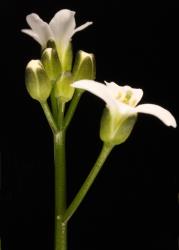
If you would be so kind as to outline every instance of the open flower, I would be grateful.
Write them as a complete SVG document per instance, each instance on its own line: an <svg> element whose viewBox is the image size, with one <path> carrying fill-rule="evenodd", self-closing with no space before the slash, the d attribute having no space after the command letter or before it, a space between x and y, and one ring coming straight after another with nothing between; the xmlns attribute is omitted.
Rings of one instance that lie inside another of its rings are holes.
<svg viewBox="0 0 179 250"><path fill-rule="evenodd" d="M103 140L110 141L115 141L115 145L121 143L126 140L130 133L135 123L137 113L144 113L152 115L160 119L165 125L175 127L177 126L176 121L172 114L167 110L158 105L152 104L145 104L137 105L141 99L143 95L142 89L138 89L132 88L128 86L118 86L116 83L112 82L104 84L95 81L89 80L81 80L73 83L72 86L78 88L86 90L92 93L100 98L105 101L108 112L102 119L102 126L101 130L103 135L101 136ZM119 137L116 143L116 137L117 135L121 136ZM135 119L130 119L133 117Z"/></svg>
<svg viewBox="0 0 179 250"><path fill-rule="evenodd" d="M51 39L54 40L57 48L57 50L61 58L62 59L68 47L72 37L75 33L84 29L93 23L91 22L87 22L84 24L76 28L76 24L74 16L75 16L75 12L67 9L63 9L59 11L58 11L52 19L49 24L43 21L37 14L33 13L31 14L26 17L27 22L31 29L22 29L22 31L32 37L41 45L42 49L43 49L47 46L47 42Z"/></svg>

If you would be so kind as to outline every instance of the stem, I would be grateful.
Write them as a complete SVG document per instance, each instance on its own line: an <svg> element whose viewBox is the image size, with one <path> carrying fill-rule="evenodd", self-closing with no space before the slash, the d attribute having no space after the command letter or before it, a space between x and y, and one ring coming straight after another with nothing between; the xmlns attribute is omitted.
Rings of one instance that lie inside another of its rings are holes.
<svg viewBox="0 0 179 250"><path fill-rule="evenodd" d="M79 206L90 188L99 172L101 169L104 163L111 151L113 147L113 145L108 144L104 144L96 162L88 176L77 194L73 200L71 204L67 209L64 215L63 220L64 223L67 223L72 216L75 212Z"/></svg>
<svg viewBox="0 0 179 250"><path fill-rule="evenodd" d="M59 126L59 129L62 130L63 130L63 126L64 122L63 123L64 118L65 106L65 102L64 102L59 99L58 102L58 113L57 122Z"/></svg>
<svg viewBox="0 0 179 250"><path fill-rule="evenodd" d="M67 227L66 223L63 223L62 218L64 214L66 207L66 177L65 156L65 131L61 130L63 131L61 131L54 135L54 152L55 172L55 250L66 250L67 248Z"/></svg>
<svg viewBox="0 0 179 250"><path fill-rule="evenodd" d="M68 110L64 120L64 127L67 128L70 123L72 118L74 114L78 104L81 97L82 93L78 91L75 91L75 93L71 102Z"/></svg>
<svg viewBox="0 0 179 250"><path fill-rule="evenodd" d="M58 128L52 114L48 105L47 100L46 102L42 102L40 103L41 105L47 120L49 125L51 129L54 134L58 132Z"/></svg>
<svg viewBox="0 0 179 250"><path fill-rule="evenodd" d="M55 119L56 121L57 117L58 109L57 100L54 94L54 87L53 87L52 91L50 97L52 112ZM53 81L52 84L54 86L55 84Z"/></svg>

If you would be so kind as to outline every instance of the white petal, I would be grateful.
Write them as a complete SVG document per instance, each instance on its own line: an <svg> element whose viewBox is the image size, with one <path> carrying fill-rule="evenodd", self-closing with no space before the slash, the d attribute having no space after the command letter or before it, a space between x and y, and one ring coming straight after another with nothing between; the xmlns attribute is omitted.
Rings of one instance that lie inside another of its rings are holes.
<svg viewBox="0 0 179 250"><path fill-rule="evenodd" d="M94 23L92 22L86 22L86 23L80 26L75 29L73 34L75 34L75 33L80 31L86 28L92 24Z"/></svg>
<svg viewBox="0 0 179 250"><path fill-rule="evenodd" d="M131 88L132 90L132 96L131 101L134 102L134 106L135 106L139 103L142 98L143 94L143 90L139 88Z"/></svg>
<svg viewBox="0 0 179 250"><path fill-rule="evenodd" d="M37 14L33 13L26 17L27 22L31 28L33 32L37 35L40 43L42 47L42 48L46 47L47 42L51 37L52 39L52 34L50 30L49 25L40 18Z"/></svg>
<svg viewBox="0 0 179 250"><path fill-rule="evenodd" d="M130 105L117 101L119 102L117 102L118 106L118 113L120 113L120 115L127 116L133 115L138 113L137 112L135 108L130 106Z"/></svg>
<svg viewBox="0 0 179 250"><path fill-rule="evenodd" d="M68 45L70 41L76 26L74 15L75 15L75 12L67 9L63 9L56 13L55 15L50 22L49 25L53 33L57 47L61 47L61 51L65 50Z"/></svg>
<svg viewBox="0 0 179 250"><path fill-rule="evenodd" d="M30 36L40 44L41 44L41 41L37 34L35 33L30 29L23 29L20 31Z"/></svg>
<svg viewBox="0 0 179 250"><path fill-rule="evenodd" d="M153 104L141 104L143 105L138 105L135 109L137 112L149 114L153 115L160 119L165 125L174 127L175 128L177 126L176 121L172 114L167 110L163 108L160 106Z"/></svg>
<svg viewBox="0 0 179 250"><path fill-rule="evenodd" d="M117 98L119 94L119 92L120 92L122 87L121 87L115 83L113 82L109 82L105 81L107 87L109 91L110 91L114 98Z"/></svg>
<svg viewBox="0 0 179 250"><path fill-rule="evenodd" d="M108 90L108 89L104 84L91 80L79 80L81 81L77 81L72 84L73 87L83 89L88 91L102 99L105 103L106 101L107 106L110 110L114 109L118 109L118 105L117 101L116 101Z"/></svg>

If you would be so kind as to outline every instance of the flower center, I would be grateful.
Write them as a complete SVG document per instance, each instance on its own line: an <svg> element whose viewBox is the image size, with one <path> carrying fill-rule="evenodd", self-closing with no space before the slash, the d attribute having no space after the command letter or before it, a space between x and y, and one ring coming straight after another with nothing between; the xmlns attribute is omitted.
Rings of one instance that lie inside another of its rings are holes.
<svg viewBox="0 0 179 250"><path fill-rule="evenodd" d="M135 106L136 102L136 100L134 98L133 92L129 89L123 91L119 91L116 98L117 100L130 106Z"/></svg>

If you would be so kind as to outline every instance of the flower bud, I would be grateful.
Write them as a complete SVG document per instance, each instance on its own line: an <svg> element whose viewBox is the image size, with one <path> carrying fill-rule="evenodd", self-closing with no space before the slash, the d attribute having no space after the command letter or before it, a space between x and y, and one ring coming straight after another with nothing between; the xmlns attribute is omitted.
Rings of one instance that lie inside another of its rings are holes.
<svg viewBox="0 0 179 250"><path fill-rule="evenodd" d="M56 50L61 64L61 71L66 72L70 72L72 67L73 55L72 45L71 42L69 43L65 49L60 46L61 45L57 46L56 46L55 42L53 39L49 39L51 40L48 40L47 45L48 48L51 48Z"/></svg>
<svg viewBox="0 0 179 250"><path fill-rule="evenodd" d="M40 102L42 102L46 101L50 94L52 87L51 83L40 60L31 60L27 65L25 73L25 81L27 90L31 97L36 100Z"/></svg>
<svg viewBox="0 0 179 250"><path fill-rule="evenodd" d="M70 42L64 53L60 53L59 51L59 57L61 61L63 72L70 72L72 68L73 54L72 45Z"/></svg>
<svg viewBox="0 0 179 250"><path fill-rule="evenodd" d="M71 86L72 82L72 76L70 72L66 72L61 75L61 76L57 81L55 87L55 97L60 97L63 102L67 102L71 100L73 96L74 92L74 88Z"/></svg>
<svg viewBox="0 0 179 250"><path fill-rule="evenodd" d="M87 53L83 51L78 51L78 53L77 53L73 69L73 81L84 80L82 79L94 80L96 76L96 68L94 55L92 54Z"/></svg>
<svg viewBox="0 0 179 250"><path fill-rule="evenodd" d="M61 64L59 60L58 55L55 49L51 48L48 48L44 50L42 54L41 61L48 76L51 81L55 81L59 76L60 75L62 70L61 68Z"/></svg>
<svg viewBox="0 0 179 250"><path fill-rule="evenodd" d="M109 109L105 108L101 119L100 130L100 136L101 140L107 143L109 143L113 145L118 145L126 141L126 140L129 136L135 124L137 118L137 114L129 115L131 116L123 115L111 114Z"/></svg>

